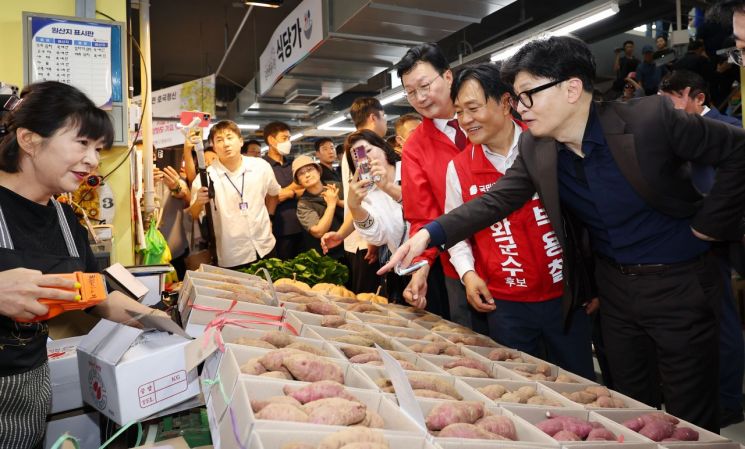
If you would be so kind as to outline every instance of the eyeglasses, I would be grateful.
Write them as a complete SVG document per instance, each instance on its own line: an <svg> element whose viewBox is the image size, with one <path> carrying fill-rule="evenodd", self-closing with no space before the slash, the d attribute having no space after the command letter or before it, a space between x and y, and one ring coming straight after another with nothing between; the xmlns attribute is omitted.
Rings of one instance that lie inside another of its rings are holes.
<svg viewBox="0 0 745 449"><path fill-rule="evenodd" d="M442 75L438 74L429 81L422 85L412 90L404 91L408 99L416 99L417 95L426 96L430 91L431 86L434 81Z"/></svg>
<svg viewBox="0 0 745 449"><path fill-rule="evenodd" d="M520 102L524 106L529 109L533 106L533 101L532 96L537 93L552 87L566 80L564 78L559 80L553 81L533 88L522 92L518 94L510 99L510 104L513 109L517 110Z"/></svg>
<svg viewBox="0 0 745 449"><path fill-rule="evenodd" d="M734 48L729 52L728 57L728 62L733 63L741 67L745 66L743 59L742 49L736 48Z"/></svg>

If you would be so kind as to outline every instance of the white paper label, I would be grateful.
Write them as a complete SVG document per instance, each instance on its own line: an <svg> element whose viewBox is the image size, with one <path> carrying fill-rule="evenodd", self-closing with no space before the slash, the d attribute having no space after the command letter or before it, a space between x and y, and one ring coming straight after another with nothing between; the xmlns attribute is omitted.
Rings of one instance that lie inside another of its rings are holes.
<svg viewBox="0 0 745 449"><path fill-rule="evenodd" d="M428 433L426 428L424 416L405 372L397 360L376 344L376 347L380 355L395 390L401 410L411 418L422 430L426 434Z"/></svg>

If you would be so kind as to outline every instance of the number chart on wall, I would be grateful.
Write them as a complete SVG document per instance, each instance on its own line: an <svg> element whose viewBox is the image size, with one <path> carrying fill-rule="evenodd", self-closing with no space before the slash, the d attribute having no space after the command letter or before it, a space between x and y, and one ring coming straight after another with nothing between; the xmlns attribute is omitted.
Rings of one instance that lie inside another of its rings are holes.
<svg viewBox="0 0 745 449"><path fill-rule="evenodd" d="M91 19L44 15L24 12L24 80L26 84L41 81L54 80L75 86L82 91L99 107L110 112L117 136L123 125L126 98L123 90L124 70L123 23Z"/></svg>

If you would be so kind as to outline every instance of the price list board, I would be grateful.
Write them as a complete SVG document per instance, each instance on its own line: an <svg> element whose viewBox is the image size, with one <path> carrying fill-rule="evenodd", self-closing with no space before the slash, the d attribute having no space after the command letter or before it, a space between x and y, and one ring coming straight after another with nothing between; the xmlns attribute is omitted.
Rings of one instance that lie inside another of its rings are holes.
<svg viewBox="0 0 745 449"><path fill-rule="evenodd" d="M126 107L123 88L124 75L123 71L125 50L122 41L124 23L72 17L52 16L24 12L24 50L25 64L24 81L28 83L51 80L73 85L86 94L97 106L110 112L115 125L115 140L126 131L125 115Z"/></svg>

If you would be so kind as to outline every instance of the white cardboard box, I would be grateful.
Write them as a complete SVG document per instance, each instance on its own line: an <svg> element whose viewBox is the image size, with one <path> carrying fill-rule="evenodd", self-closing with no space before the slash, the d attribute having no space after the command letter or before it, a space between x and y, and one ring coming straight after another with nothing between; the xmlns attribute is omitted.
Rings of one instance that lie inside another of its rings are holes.
<svg viewBox="0 0 745 449"><path fill-rule="evenodd" d="M231 300L201 295L196 295L193 301L191 311L187 317L181 317L186 321L182 323L186 333L195 338L203 334L208 324L217 317L234 320L243 320L247 326L269 330L274 330L279 327L274 323L280 323L284 318L286 312L284 308L242 302L238 302L233 306ZM195 305L209 310L199 310L192 307ZM231 313L222 313L217 310L224 311L231 310Z"/></svg>
<svg viewBox="0 0 745 449"><path fill-rule="evenodd" d="M52 404L51 413L54 414L83 407L80 378L78 370L77 355L77 347L84 337L80 336L56 340L48 340L47 345L47 352L52 390Z"/></svg>
<svg viewBox="0 0 745 449"><path fill-rule="evenodd" d="M200 390L196 369L187 372L185 346L191 341L183 337L160 331L149 332L115 323L107 320L101 320L82 341L78 347L78 363L83 400L120 425L147 417L198 395Z"/></svg>

